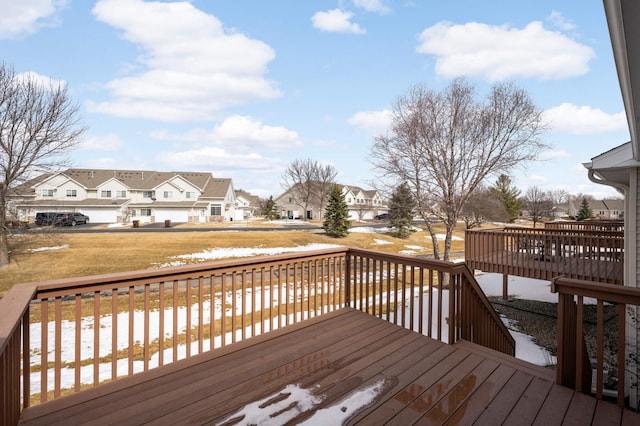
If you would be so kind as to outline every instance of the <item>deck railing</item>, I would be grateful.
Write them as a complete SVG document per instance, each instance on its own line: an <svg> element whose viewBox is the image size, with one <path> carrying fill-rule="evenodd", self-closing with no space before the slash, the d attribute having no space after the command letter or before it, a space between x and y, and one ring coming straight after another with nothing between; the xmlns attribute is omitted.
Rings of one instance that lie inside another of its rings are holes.
<svg viewBox="0 0 640 426"><path fill-rule="evenodd" d="M624 235L619 231L593 230L554 230L508 227L503 229L467 230L465 236L465 259L470 268L491 272L547 280L562 275L572 278L615 284L623 284Z"/></svg>
<svg viewBox="0 0 640 426"><path fill-rule="evenodd" d="M594 230L597 231L613 231L624 232L624 220L588 220L586 221L562 221L546 222L543 227L548 230L552 229L561 230L586 231Z"/></svg>
<svg viewBox="0 0 640 426"><path fill-rule="evenodd" d="M22 408L90 387L209 351L346 306L351 306L397 324L451 343L463 338L511 354L515 351L513 339L491 307L466 266L344 247L333 249L260 257L19 285L11 289L0 302L0 424L17 424Z"/></svg>
<svg viewBox="0 0 640 426"><path fill-rule="evenodd" d="M640 303L640 289L608 284L602 284L562 277L558 277L552 282L551 291L558 293L558 332L557 383L585 393L592 393L600 400L613 392L619 406L625 406L625 360L627 307L633 308L636 313ZM604 352L607 345L605 338L605 324L613 321L615 325L615 337L607 339L617 342L615 347L606 349L614 355L606 361ZM587 324L585 312L587 308L585 301L588 298L595 299L595 325ZM595 342L586 342L585 337L585 330L587 326L595 327ZM605 382L614 382L613 390L609 390ZM630 321L638 321L637 314L629 317ZM636 355L632 355L631 364L635 365ZM614 315L604 313L613 308ZM613 379L608 378L613 375Z"/></svg>

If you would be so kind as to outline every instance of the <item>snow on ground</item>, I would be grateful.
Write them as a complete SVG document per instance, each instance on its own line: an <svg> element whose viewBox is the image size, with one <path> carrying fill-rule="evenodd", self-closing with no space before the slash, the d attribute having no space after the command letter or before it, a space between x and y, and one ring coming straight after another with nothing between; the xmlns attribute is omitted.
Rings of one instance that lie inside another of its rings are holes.
<svg viewBox="0 0 640 426"><path fill-rule="evenodd" d="M387 227L382 227L378 228L363 226L359 226L357 227L353 227L349 228L349 232L352 233L387 233L391 230Z"/></svg>
<svg viewBox="0 0 640 426"><path fill-rule="evenodd" d="M446 236L445 234L436 234L437 239L440 240L445 240ZM452 235L451 240L454 241L462 241L463 239L463 238L456 236ZM426 236L426 238L430 238L430 236Z"/></svg>
<svg viewBox="0 0 640 426"><path fill-rule="evenodd" d="M246 248L242 247L222 248L217 248L205 250L200 252L182 255L171 256L169 259L175 259L168 262L157 265L158 267L177 266L182 265L191 261L203 261L243 257L248 257L266 255L272 255L291 252L296 252L309 251L341 247L340 245L328 244L312 243L304 246L290 247L280 247L272 248L260 247Z"/></svg>
<svg viewBox="0 0 640 426"><path fill-rule="evenodd" d="M393 242L387 241L386 240L374 239L374 244L377 245L382 245L393 244Z"/></svg>
<svg viewBox="0 0 640 426"><path fill-rule="evenodd" d="M551 292L550 287L551 282L541 280L512 276L508 276L508 291L509 295L515 298L529 300L533 300L545 302L556 303L558 299L557 294ZM483 273L476 275L476 279L487 296L502 296L503 290L502 274L496 273Z"/></svg>
<svg viewBox="0 0 640 426"><path fill-rule="evenodd" d="M42 247L30 249L27 251L32 252L37 252L46 251L59 250L69 248L69 245L67 244L63 245L47 247Z"/></svg>

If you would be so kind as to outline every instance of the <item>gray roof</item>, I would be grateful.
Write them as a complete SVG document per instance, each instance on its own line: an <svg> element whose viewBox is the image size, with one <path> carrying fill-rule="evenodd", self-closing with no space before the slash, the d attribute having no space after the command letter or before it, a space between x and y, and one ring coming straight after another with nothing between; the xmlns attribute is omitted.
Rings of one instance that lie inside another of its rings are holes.
<svg viewBox="0 0 640 426"><path fill-rule="evenodd" d="M226 195L229 188L232 183L231 179L227 178L215 178L211 177L204 190L200 198L224 198Z"/></svg>
<svg viewBox="0 0 640 426"><path fill-rule="evenodd" d="M129 188L137 190L151 190L177 176L183 178L202 191L206 188L207 183L212 177L211 173L201 172L163 172L144 170L113 170L91 169L68 169L60 174L73 180L86 188L96 188L102 184L112 179L116 179Z"/></svg>

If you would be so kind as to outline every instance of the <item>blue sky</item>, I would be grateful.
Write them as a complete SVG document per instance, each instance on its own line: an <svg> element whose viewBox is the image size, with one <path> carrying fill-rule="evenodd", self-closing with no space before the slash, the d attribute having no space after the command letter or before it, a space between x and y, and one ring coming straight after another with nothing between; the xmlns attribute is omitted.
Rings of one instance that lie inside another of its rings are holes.
<svg viewBox="0 0 640 426"><path fill-rule="evenodd" d="M522 192L534 185L546 190L557 189L603 197L618 195L611 188L591 183L581 163L629 139L603 8L601 1L518 1L346 0L342 1L260 0L195 0L187 2L127 0L0 0L0 59L22 73L66 83L73 99L78 102L88 130L82 144L71 155L74 167L213 172L216 177L232 178L235 186L261 196L280 195L282 172L292 160L310 158L336 166L340 183L372 188L374 178L368 156L374 135L386 130L393 101L417 82L439 90L457 76L465 76L478 85L481 95L492 82L509 81L528 90L551 126L543 140L551 146L538 160L511 174Z"/></svg>

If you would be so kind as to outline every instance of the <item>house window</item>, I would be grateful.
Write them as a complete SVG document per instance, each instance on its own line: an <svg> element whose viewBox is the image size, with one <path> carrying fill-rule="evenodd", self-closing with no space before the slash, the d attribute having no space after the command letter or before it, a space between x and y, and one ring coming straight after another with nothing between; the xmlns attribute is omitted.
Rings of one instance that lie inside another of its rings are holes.
<svg viewBox="0 0 640 426"><path fill-rule="evenodd" d="M211 207L211 216L221 216L221 205L217 204L212 204Z"/></svg>
<svg viewBox="0 0 640 426"><path fill-rule="evenodd" d="M42 192L42 196L45 198L49 198L54 196L54 190L52 189L43 189Z"/></svg>
<svg viewBox="0 0 640 426"><path fill-rule="evenodd" d="M347 200L347 203L352 203L352 199L350 196Z"/></svg>
<svg viewBox="0 0 640 426"><path fill-rule="evenodd" d="M293 198L291 197L289 197L289 201L287 202L292 203L293 202Z"/></svg>
<svg viewBox="0 0 640 426"><path fill-rule="evenodd" d="M188 199L194 199L195 197L195 193L193 192L186 192L185 196L187 200Z"/></svg>
<svg viewBox="0 0 640 426"><path fill-rule="evenodd" d="M153 191L143 191L142 194L143 198L153 198Z"/></svg>
<svg viewBox="0 0 640 426"><path fill-rule="evenodd" d="M119 198L126 198L127 196L127 192L125 191L116 191L116 197Z"/></svg>
<svg viewBox="0 0 640 426"><path fill-rule="evenodd" d="M69 189L67 190L66 191L66 196L69 197L77 197L77 190L73 189Z"/></svg>
<svg viewBox="0 0 640 426"><path fill-rule="evenodd" d="M101 193L101 198L111 198L111 191L109 190L102 190Z"/></svg>
<svg viewBox="0 0 640 426"><path fill-rule="evenodd" d="M163 195L165 199L169 199L173 198L173 192L171 191L164 191Z"/></svg>
<svg viewBox="0 0 640 426"><path fill-rule="evenodd" d="M140 216L151 216L151 209L149 208L141 208L140 211Z"/></svg>

